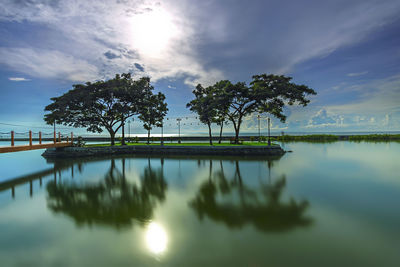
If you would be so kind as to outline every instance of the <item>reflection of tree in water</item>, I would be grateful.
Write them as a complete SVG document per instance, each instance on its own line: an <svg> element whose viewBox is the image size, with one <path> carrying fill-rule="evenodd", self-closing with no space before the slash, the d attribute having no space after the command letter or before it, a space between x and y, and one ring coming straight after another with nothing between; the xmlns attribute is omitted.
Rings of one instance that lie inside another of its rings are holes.
<svg viewBox="0 0 400 267"><path fill-rule="evenodd" d="M305 212L309 205L307 201L297 201L292 198L287 201L282 200L282 192L286 185L286 177L283 175L274 182L260 186L259 190L255 190L248 187L243 181L240 173L238 160L236 163L236 170L232 180L227 179L224 173L222 163L219 171L212 173L210 164L210 175L208 180L202 184L196 196L189 204L196 212L201 220L205 215L213 220L221 222L232 228L240 228L249 223L253 224L258 230L266 232L281 232L290 230L301 226L303 227L311 225L312 219L304 215Z"/></svg>
<svg viewBox="0 0 400 267"><path fill-rule="evenodd" d="M63 213L73 218L78 225L85 225L100 224L111 225L117 228L131 225L133 219L143 222L150 220L152 217L154 209L157 203L165 201L165 194L167 186L162 169L154 170L149 166L144 169L144 173L141 177L141 186L128 182L125 176L124 159L122 174L115 166L115 161L112 159L110 168L103 180L97 184L91 185L81 185L70 183L59 183L51 182L47 185L48 197L48 207L53 211L57 213Z"/></svg>

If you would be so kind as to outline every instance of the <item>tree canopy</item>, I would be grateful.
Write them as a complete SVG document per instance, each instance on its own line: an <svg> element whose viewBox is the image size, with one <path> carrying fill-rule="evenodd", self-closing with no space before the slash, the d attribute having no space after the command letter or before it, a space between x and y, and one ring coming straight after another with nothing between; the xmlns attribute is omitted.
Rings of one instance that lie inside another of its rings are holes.
<svg viewBox="0 0 400 267"><path fill-rule="evenodd" d="M153 88L150 84L150 78L146 77L134 80L129 73L120 75L116 74L115 78L105 81L89 82L82 84L73 85L73 89L59 97L50 98L54 102L44 108L50 113L45 115L44 120L49 124L57 123L69 126L86 128L88 132L100 133L105 129L109 132L111 139L111 144L114 145L115 139L115 134L124 124L127 119L138 114L148 102L145 98L152 97Z"/></svg>
<svg viewBox="0 0 400 267"><path fill-rule="evenodd" d="M223 123L227 117L232 123L235 131L235 142L238 143L240 130L244 117L250 115L255 112L264 113L269 113L284 122L286 119L284 112L285 105L299 104L305 106L311 101L306 96L317 94L314 90L304 85L298 85L292 82L292 78L282 75L263 74L259 75L254 75L249 85L243 82L239 82L234 84L227 80L219 81L199 96L203 99L209 100L202 102L205 107L198 109L194 109L188 104L192 111L196 111L200 115L199 110L212 117L209 121ZM199 97L194 90L195 98L195 104ZM203 88L200 84L196 88ZM210 137L211 135L211 128L209 125Z"/></svg>
<svg viewBox="0 0 400 267"><path fill-rule="evenodd" d="M152 93L144 98L144 105L142 105L139 111L140 115L139 114L139 119L143 121L143 126L148 132L148 142L149 144L150 132L154 126L159 127L163 127L163 120L167 113L168 112L167 103L165 103L165 95L160 92L154 95Z"/></svg>
<svg viewBox="0 0 400 267"><path fill-rule="evenodd" d="M187 104L187 107L193 112L197 113L199 116L199 120L203 123L207 125L209 130L209 141L212 146L212 139L211 124L215 119L218 113L217 112L216 102L213 98L213 87L211 86L204 88L200 83L193 91L195 98Z"/></svg>

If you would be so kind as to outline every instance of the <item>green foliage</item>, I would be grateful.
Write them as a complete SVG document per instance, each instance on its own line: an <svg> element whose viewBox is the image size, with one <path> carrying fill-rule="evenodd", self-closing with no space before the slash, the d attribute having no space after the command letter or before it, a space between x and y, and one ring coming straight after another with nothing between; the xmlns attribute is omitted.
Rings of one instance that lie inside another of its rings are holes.
<svg viewBox="0 0 400 267"><path fill-rule="evenodd" d="M336 135L318 134L314 134L316 135L305 135L299 136L287 135L279 136L275 139L278 141L285 142L292 142L296 141L307 142L334 142L339 140L339 137Z"/></svg>
<svg viewBox="0 0 400 267"><path fill-rule="evenodd" d="M143 101L147 95L151 95L152 86L150 86L150 78L142 78L134 81L128 72L127 74L117 75L112 79L106 81L88 82L84 84L73 85L73 89L59 97L50 98L54 102L45 107L45 111L50 112L44 116L44 120L49 124L57 123L69 126L86 128L90 132L101 133L104 127L109 133L111 138L111 143L114 144L115 134L123 125L127 119L139 113L145 103Z"/></svg>
<svg viewBox="0 0 400 267"><path fill-rule="evenodd" d="M369 135L353 135L348 137L349 142L350 141L354 141L359 142L359 141L376 142L383 142L396 141L400 141L400 134L371 134Z"/></svg>
<svg viewBox="0 0 400 267"><path fill-rule="evenodd" d="M139 110L139 118L143 123L144 128L148 131L148 143L150 140L150 132L154 126L158 127L162 127L163 120L166 115L168 111L167 104L165 101L165 95L160 92L154 96L151 91L146 94L142 100L143 104Z"/></svg>
<svg viewBox="0 0 400 267"><path fill-rule="evenodd" d="M305 97L317 94L314 90L304 85L298 85L291 82L292 78L281 75L272 75L263 74L259 75L254 75L249 87L245 82L239 82L233 85L229 80L220 81L213 85L205 88L199 84L193 92L196 98L187 105L191 110L199 114L201 121L209 125L210 137L211 139L211 129L210 124L214 121L223 125L226 117L232 122L235 130L235 142L238 144L240 128L244 117L256 112L263 113L268 113L278 118L283 122L287 119L282 110L287 102L288 105L298 104L305 106L311 101Z"/></svg>

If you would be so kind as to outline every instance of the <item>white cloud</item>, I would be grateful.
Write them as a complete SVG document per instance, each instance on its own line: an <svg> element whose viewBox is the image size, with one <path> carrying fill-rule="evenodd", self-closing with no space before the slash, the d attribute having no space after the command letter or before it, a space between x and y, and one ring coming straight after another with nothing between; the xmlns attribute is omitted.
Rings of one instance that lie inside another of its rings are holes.
<svg viewBox="0 0 400 267"><path fill-rule="evenodd" d="M352 77L360 76L365 75L369 72L367 71L362 71L364 72L352 73L348 73L347 76Z"/></svg>
<svg viewBox="0 0 400 267"><path fill-rule="evenodd" d="M24 81L29 81L31 80L26 78L20 77L9 77L8 79L11 81L19 82Z"/></svg>
<svg viewBox="0 0 400 267"><path fill-rule="evenodd" d="M0 58L2 58L5 64L14 69L32 76L43 78L54 78L75 81L82 81L93 80L96 78L98 71L97 67L83 60L75 58L74 57L55 50L45 50L26 48L0 48Z"/></svg>
<svg viewBox="0 0 400 267"><path fill-rule="evenodd" d="M184 16L185 12L171 1L144 1L140 0L134 1L109 0L99 1L47 1L33 0L28 2L7 0L0 7L0 20L9 21L39 23L46 26L49 30L48 35L63 36L58 40L53 39L47 45L45 40L38 40L38 43L30 43L23 47L9 48L0 47L1 62L16 70L36 76L67 79L73 81L83 81L108 78L118 73L130 71L136 76L148 75L155 81L162 78L175 77L184 78L186 83L193 84L200 82L213 82L223 78L223 74L220 70L204 68L193 49L193 30L190 18ZM136 69L137 64L145 67L145 73Z"/></svg>
<svg viewBox="0 0 400 267"><path fill-rule="evenodd" d="M206 43L223 48L217 51L220 62L253 50L264 64L259 71L288 72L297 64L311 58L324 56L341 47L357 42L395 17L400 9L400 2L395 0L380 2L372 1L306 1L300 4L295 2L289 8L283 4L274 4L264 10L259 22L263 26L255 37L260 36L264 39L249 42L246 33L255 27L254 21L249 25L241 27L247 20L239 21L237 16L243 13L242 5L250 6L242 1L230 6L220 2L180 0L153 1L139 0L134 1L114 0L84 1L74 0L64 1L33 0L29 1L3 0L0 9L0 20L36 23L49 29L49 41L44 39L15 48L19 50L33 51L33 55L23 54L30 59L6 57L0 61L17 70L27 60L30 66L21 71L28 73L32 68L39 77L53 77L71 79L103 78L131 70L139 76L148 74L155 80L172 77L184 79L186 83L193 85L200 82L208 84L227 77L223 69L210 67L208 63L216 59L205 52L198 51L198 46ZM39 52L45 54L47 60L52 53L60 62L47 62L37 57ZM135 63L145 66L145 72L136 72ZM35 67L45 63L56 69ZM72 74L71 66L76 67L81 73ZM298 5L310 7L298 13ZM51 34L63 37L59 40L55 37L50 39ZM0 48L5 52L13 52L5 48ZM65 70L64 62L68 62ZM88 69L85 75L85 65Z"/></svg>
<svg viewBox="0 0 400 267"><path fill-rule="evenodd" d="M357 85L358 91L357 90L358 100L352 100L351 104L330 105L326 107L328 111L335 112L339 112L342 114L354 114L377 115L382 115L394 112L400 112L400 74L382 79L380 79Z"/></svg>

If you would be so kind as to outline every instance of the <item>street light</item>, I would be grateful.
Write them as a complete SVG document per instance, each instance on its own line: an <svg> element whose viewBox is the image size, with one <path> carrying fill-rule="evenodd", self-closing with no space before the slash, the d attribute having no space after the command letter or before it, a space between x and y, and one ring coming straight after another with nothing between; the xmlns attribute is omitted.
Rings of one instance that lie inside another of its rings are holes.
<svg viewBox="0 0 400 267"><path fill-rule="evenodd" d="M131 123L129 119L128 122L128 137L129 139L127 140L130 140L131 131L129 130L131 130L130 123ZM129 141L128 142L129 144Z"/></svg>
<svg viewBox="0 0 400 267"><path fill-rule="evenodd" d="M163 135L163 121L162 119L161 130L161 146L165 145L164 144Z"/></svg>
<svg viewBox="0 0 400 267"><path fill-rule="evenodd" d="M182 119L180 118L175 119L178 121L178 143L180 144L181 143L180 136L180 123Z"/></svg>
<svg viewBox="0 0 400 267"><path fill-rule="evenodd" d="M270 135L270 119L268 116L268 146L272 145L271 144Z"/></svg>
<svg viewBox="0 0 400 267"><path fill-rule="evenodd" d="M260 129L260 116L261 118L260 114L257 115L258 121L258 142L262 141L261 140Z"/></svg>

